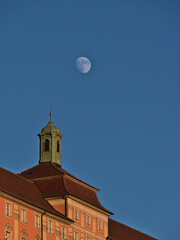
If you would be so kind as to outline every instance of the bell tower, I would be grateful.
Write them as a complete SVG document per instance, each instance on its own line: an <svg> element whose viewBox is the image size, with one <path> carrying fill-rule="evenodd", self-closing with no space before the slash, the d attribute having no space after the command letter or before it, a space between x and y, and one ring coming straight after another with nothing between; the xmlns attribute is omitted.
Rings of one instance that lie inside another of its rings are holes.
<svg viewBox="0 0 180 240"><path fill-rule="evenodd" d="M50 112L50 120L48 123L42 130L38 135L40 139L40 157L39 164L50 162L59 164L61 167L61 140L63 136L63 135L57 127L55 127L52 121L52 112Z"/></svg>

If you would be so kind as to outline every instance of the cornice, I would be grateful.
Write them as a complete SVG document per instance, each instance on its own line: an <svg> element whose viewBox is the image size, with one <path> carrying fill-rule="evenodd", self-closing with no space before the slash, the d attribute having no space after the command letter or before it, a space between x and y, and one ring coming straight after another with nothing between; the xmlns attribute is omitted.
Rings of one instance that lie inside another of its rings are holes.
<svg viewBox="0 0 180 240"><path fill-rule="evenodd" d="M95 210L108 216L112 215L112 213L111 212L107 210L107 211L95 206L96 205L93 205L89 203L74 196L70 195L68 195L69 198L75 201L91 208Z"/></svg>

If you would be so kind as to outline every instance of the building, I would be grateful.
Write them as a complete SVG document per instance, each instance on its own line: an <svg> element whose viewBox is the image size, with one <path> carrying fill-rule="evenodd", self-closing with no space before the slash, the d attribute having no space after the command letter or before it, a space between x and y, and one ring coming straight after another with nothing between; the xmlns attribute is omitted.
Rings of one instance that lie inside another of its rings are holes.
<svg viewBox="0 0 180 240"><path fill-rule="evenodd" d="M112 212L106 209L100 202L97 195L98 189L82 181L63 169L61 166L61 140L63 136L59 129L55 127L52 121L52 115L50 112L50 122L44 127L39 135L40 141L40 157L39 164L18 174L15 174L0 167L0 240L60 240L64 239L73 240L101 240L105 239L114 240L156 240L154 238L111 219Z"/></svg>

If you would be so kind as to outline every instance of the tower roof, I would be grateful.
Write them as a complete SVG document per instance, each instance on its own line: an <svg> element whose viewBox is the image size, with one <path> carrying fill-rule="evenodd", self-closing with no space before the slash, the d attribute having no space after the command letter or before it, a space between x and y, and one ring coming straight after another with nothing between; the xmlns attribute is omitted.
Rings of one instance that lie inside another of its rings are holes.
<svg viewBox="0 0 180 240"><path fill-rule="evenodd" d="M47 125L43 128L38 136L47 135L57 135L61 137L62 139L63 135L59 129L60 128L58 128L53 124L52 119L52 113L50 113L50 120Z"/></svg>

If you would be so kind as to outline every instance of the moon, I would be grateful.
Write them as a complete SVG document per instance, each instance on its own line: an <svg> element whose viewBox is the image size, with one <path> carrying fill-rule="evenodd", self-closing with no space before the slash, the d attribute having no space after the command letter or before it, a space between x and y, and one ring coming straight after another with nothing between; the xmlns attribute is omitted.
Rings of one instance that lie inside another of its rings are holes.
<svg viewBox="0 0 180 240"><path fill-rule="evenodd" d="M89 72L91 68L91 63L89 59L85 57L80 57L76 59L76 66L79 71L80 72L84 74L85 74Z"/></svg>

